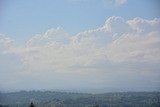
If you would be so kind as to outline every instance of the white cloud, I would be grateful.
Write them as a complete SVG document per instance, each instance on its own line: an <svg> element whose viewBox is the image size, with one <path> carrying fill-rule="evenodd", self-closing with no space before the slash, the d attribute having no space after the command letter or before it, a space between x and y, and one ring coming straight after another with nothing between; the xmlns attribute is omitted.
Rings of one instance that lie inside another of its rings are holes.
<svg viewBox="0 0 160 107"><path fill-rule="evenodd" d="M160 25L160 19L154 18L156 19L150 20L148 20L137 17L137 18L132 19L134 20L129 20L127 23L130 25L133 30L136 30L136 32L143 33L147 33L155 31L159 31Z"/></svg>
<svg viewBox="0 0 160 107"><path fill-rule="evenodd" d="M152 81L159 81L158 76L160 75L158 66L153 66L160 64L160 38L160 34L159 29L160 23L159 19L148 20L140 18L135 18L131 20L126 21L120 17L112 17L107 19L104 25L96 29L84 31L72 36L66 32L61 28L51 29L42 34L38 34L33 37L27 42L25 47L15 47L10 48L10 52L16 55L21 57L22 63L25 67L25 71L30 72L29 76L30 75L35 75L34 79L35 78L44 80L44 75L48 76L50 77L46 80L53 78L51 77L52 73L56 79L57 73L62 73L63 77L61 81L66 80L70 81L73 79L66 79L64 75L73 75L70 77L75 79L75 77L81 78L85 77L86 85L93 82L92 79L95 78L98 73L101 72L99 78L94 81L99 81L102 85L106 84L119 83L124 85L124 76L128 79L132 82L136 82L142 78L147 79L147 83L148 82L155 85ZM145 72L152 74L150 78L148 78L148 75L144 75L144 71ZM1 39L9 42L2 42L8 44L11 39ZM86 75L91 75L93 73L92 78L91 78ZM133 79L129 76L133 75ZM121 77L117 78L119 74ZM145 67L146 65L151 67ZM145 81L142 82L147 84ZM128 76L131 78L127 78Z"/></svg>
<svg viewBox="0 0 160 107"><path fill-rule="evenodd" d="M31 68L33 69L37 69L53 71L63 71L69 69L68 71L74 66L79 66L83 67L90 66L97 63L102 62L112 62L116 63L131 62L153 62L159 63L160 61L159 52L160 54L160 47L159 49L160 40L158 28L160 24L159 19L148 20L144 19L136 18L132 20L126 21L120 17L111 17L106 21L105 25L99 28L92 30L81 32L73 36L70 35L61 28L53 29L48 30L46 33L37 35L32 38L27 42L26 47L22 48L14 48L11 50L23 57L23 62ZM148 30L146 30L146 26Z"/></svg>
<svg viewBox="0 0 160 107"><path fill-rule="evenodd" d="M106 55L108 55L108 58L113 61L116 62L123 62L127 61L132 62L155 62L159 63L160 61L159 52L160 54L160 47L159 49L160 40L159 33L157 32L151 32L148 34L144 35L132 33L127 34L123 34L120 38L112 42L106 49Z"/></svg>
<svg viewBox="0 0 160 107"><path fill-rule="evenodd" d="M55 29L50 29L43 34L38 34L30 39L27 43L27 46L34 46L38 45L36 46L45 45L47 42L47 44L58 43L68 43L69 41L68 37L69 39L69 34L65 32L62 28L59 28Z"/></svg>

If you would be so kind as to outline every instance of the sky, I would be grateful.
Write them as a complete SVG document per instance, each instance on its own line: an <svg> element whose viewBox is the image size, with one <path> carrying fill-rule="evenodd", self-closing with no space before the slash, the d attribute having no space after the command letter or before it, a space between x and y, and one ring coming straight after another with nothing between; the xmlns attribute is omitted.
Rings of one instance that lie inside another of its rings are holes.
<svg viewBox="0 0 160 107"><path fill-rule="evenodd" d="M160 90L160 13L159 8L160 4L160 0L78 0L11 0L0 0L0 90L50 90L54 89L67 90L100 89L104 91L151 91Z"/></svg>

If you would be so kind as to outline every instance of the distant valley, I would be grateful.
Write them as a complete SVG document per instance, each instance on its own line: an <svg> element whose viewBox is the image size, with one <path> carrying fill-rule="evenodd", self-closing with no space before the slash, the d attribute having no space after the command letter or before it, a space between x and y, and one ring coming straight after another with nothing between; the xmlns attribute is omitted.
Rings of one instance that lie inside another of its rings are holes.
<svg viewBox="0 0 160 107"><path fill-rule="evenodd" d="M159 107L160 105L160 92L116 92L100 94L79 93L67 92L63 92L45 91L21 91L17 92L13 92L5 93L1 92L0 95L0 107L29 107L29 106L32 101L35 106L36 107Z"/></svg>

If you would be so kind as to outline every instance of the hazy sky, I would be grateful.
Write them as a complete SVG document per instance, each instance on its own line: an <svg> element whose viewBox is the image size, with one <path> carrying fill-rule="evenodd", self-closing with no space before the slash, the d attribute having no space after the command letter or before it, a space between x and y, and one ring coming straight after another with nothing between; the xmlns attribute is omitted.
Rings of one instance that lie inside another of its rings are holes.
<svg viewBox="0 0 160 107"><path fill-rule="evenodd" d="M0 90L8 90L15 89L13 90L43 89L75 89L98 88L124 90L138 90L136 91L145 90L145 91L152 90L160 90L160 13L159 8L160 4L160 0L0 0Z"/></svg>

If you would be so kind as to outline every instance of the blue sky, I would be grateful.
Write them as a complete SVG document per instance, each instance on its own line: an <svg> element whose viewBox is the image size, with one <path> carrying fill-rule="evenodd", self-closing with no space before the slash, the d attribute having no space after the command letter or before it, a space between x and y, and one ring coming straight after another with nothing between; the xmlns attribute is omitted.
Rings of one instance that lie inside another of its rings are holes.
<svg viewBox="0 0 160 107"><path fill-rule="evenodd" d="M160 12L159 10L160 0L1 0L0 3L0 77L0 90L29 90L56 89L67 90L74 89L78 90L89 89L100 89L100 92L117 91L155 91L160 90L160 28Z"/></svg>
<svg viewBox="0 0 160 107"><path fill-rule="evenodd" d="M103 25L106 19L112 16L120 16L127 20L136 17L141 17L147 19L151 19L156 17L158 18L160 17L160 13L158 7L160 4L159 0L143 0L137 1L133 0L129 0L125 3L122 5L115 6L114 3L110 3L111 1L114 2L114 0L44 0L11 0L13 1L7 0L1 0L1 10L0 31L3 35L4 34L8 35L19 41L23 41L28 39L32 36L38 33L45 32L47 29L52 28L62 27L63 28L68 32L72 34L73 34L89 29L96 28L99 26Z"/></svg>

